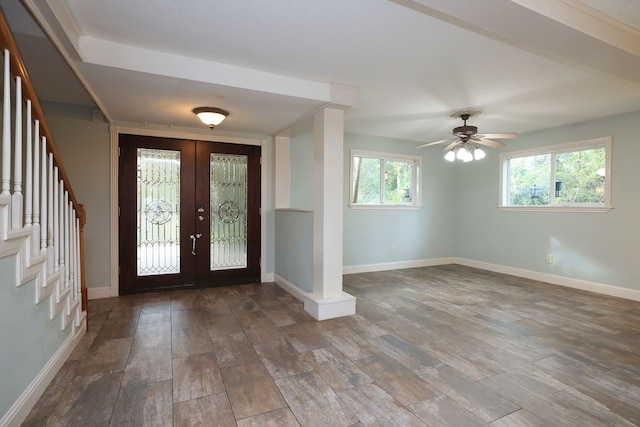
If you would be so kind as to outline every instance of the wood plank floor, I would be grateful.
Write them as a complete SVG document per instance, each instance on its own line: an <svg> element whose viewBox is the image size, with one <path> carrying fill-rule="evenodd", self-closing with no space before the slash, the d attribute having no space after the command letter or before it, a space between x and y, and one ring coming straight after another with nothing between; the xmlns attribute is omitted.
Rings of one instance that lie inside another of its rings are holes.
<svg viewBox="0 0 640 427"><path fill-rule="evenodd" d="M303 311L302 304L274 284L249 285L138 295L90 301L90 329L24 422L28 426L366 426L640 426L640 303L608 297L456 265L344 275L345 290L357 297L357 315L318 323Z"/></svg>

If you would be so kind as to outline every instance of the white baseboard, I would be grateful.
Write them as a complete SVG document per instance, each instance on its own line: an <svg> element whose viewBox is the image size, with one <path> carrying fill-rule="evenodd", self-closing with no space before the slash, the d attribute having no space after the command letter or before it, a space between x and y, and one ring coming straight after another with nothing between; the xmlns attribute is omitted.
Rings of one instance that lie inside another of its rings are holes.
<svg viewBox="0 0 640 427"><path fill-rule="evenodd" d="M278 275L274 273L274 282L290 294L300 301L304 302L306 297L307 293L302 290L292 283Z"/></svg>
<svg viewBox="0 0 640 427"><path fill-rule="evenodd" d="M29 413L67 359L86 331L85 324L76 328L75 332L69 335L47 363L7 412L0 420L0 427L7 427L18 426L25 420Z"/></svg>
<svg viewBox="0 0 640 427"><path fill-rule="evenodd" d="M271 273L263 273L262 277L261 278L261 282L266 283L271 283L275 281L275 275L272 271Z"/></svg>
<svg viewBox="0 0 640 427"><path fill-rule="evenodd" d="M515 276L544 282L605 295L627 299L636 301L640 301L640 291L621 287L562 276L528 270L461 258L455 258L454 263L462 265Z"/></svg>
<svg viewBox="0 0 640 427"><path fill-rule="evenodd" d="M343 266L343 274L348 274L373 272L439 265L453 264L457 264L534 280L615 297L627 299L636 301L640 301L640 291L621 287L578 279L501 265L468 259L455 257L446 257L430 259L389 263L349 266Z"/></svg>
<svg viewBox="0 0 640 427"><path fill-rule="evenodd" d="M312 294L308 295L304 302L304 310L317 320L325 320L348 316L356 314L356 298L345 292L342 293L339 297L329 298L315 298Z"/></svg>
<svg viewBox="0 0 640 427"><path fill-rule="evenodd" d="M356 298L349 294L342 292L341 296L334 298L317 298L311 293L305 292L294 284L281 277L276 274L273 281L297 299L303 302L305 311L317 320L326 320L355 314L356 308Z"/></svg>
<svg viewBox="0 0 640 427"><path fill-rule="evenodd" d="M87 297L89 300L107 298L111 297L111 287L109 286L105 286L101 287L87 287Z"/></svg>
<svg viewBox="0 0 640 427"><path fill-rule="evenodd" d="M348 274L372 272L393 270L409 268L413 268L431 266L450 264L456 263L456 258L452 257L447 257L445 258L438 258L419 260L403 261L399 262L372 264L347 266L343 266L343 274Z"/></svg>

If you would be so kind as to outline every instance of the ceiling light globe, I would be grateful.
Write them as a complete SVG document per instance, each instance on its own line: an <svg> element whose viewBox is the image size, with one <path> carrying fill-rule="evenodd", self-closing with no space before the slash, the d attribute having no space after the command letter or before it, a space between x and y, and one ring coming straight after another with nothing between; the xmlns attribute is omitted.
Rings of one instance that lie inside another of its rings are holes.
<svg viewBox="0 0 640 427"><path fill-rule="evenodd" d="M456 153L453 151L448 151L444 157L445 160L452 162L454 161L456 157Z"/></svg>
<svg viewBox="0 0 640 427"><path fill-rule="evenodd" d="M478 148L475 150L474 151L474 156L475 160L480 160L486 157L486 154L482 149Z"/></svg>
<svg viewBox="0 0 640 427"><path fill-rule="evenodd" d="M460 160L464 160L468 152L465 147L459 147L461 148L457 151L456 158Z"/></svg>

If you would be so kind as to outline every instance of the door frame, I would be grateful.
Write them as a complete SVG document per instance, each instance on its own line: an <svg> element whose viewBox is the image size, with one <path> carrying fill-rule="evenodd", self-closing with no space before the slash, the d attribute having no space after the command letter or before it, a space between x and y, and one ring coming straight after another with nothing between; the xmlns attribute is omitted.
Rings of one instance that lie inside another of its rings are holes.
<svg viewBox="0 0 640 427"><path fill-rule="evenodd" d="M151 136L169 138L199 140L213 142L223 142L246 145L256 145L262 147L261 180L260 232L261 236L260 260L261 282L268 282L273 281L273 272L266 273L267 220L264 208L270 198L267 186L270 161L269 141L265 139L256 139L221 136L211 132L207 133L199 133L183 131L160 130L123 126L111 125L110 130L110 253L110 286L97 289L92 293L92 299L110 297L119 295L118 283L119 279L119 271L118 202L119 195L118 186L118 168L119 164L118 151L119 133L146 136Z"/></svg>

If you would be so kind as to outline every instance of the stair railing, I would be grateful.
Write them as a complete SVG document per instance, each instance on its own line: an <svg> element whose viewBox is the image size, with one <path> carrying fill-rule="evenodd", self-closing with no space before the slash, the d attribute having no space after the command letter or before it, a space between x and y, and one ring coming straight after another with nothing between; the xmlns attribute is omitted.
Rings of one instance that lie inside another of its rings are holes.
<svg viewBox="0 0 640 427"><path fill-rule="evenodd" d="M39 279L36 294L36 302L41 301L54 293L55 302L52 306L52 318L64 309L63 329L75 318L77 326L86 321L87 297L84 268L84 228L86 216L83 206L76 199L41 106L4 15L0 13L0 52L2 56L2 122L0 178L0 238L8 248L7 242L22 237L28 241L24 262L26 270L41 263L46 278ZM35 273L26 272L25 282ZM79 305L82 311L72 310Z"/></svg>

